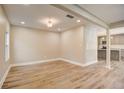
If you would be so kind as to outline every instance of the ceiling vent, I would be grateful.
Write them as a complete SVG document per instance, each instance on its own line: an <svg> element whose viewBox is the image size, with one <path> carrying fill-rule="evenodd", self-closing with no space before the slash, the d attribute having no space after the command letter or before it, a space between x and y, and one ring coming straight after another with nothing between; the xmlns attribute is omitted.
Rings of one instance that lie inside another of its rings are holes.
<svg viewBox="0 0 124 93"><path fill-rule="evenodd" d="M65 16L69 18L72 19L74 18L74 16L68 14L68 15Z"/></svg>

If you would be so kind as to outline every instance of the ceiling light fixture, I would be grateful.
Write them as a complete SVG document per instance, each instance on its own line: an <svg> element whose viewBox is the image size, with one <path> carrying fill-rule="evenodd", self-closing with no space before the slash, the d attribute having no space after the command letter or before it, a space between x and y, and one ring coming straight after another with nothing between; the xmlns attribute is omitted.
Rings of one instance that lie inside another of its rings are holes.
<svg viewBox="0 0 124 93"><path fill-rule="evenodd" d="M24 24L26 23L23 21L19 23Z"/></svg>
<svg viewBox="0 0 124 93"><path fill-rule="evenodd" d="M77 22L80 22L80 20L77 20Z"/></svg>
<svg viewBox="0 0 124 93"><path fill-rule="evenodd" d="M41 23L41 24L46 26L46 27L50 28L59 23L60 21L57 19L53 17L47 17L45 18L37 20Z"/></svg>
<svg viewBox="0 0 124 93"><path fill-rule="evenodd" d="M49 28L53 26L53 23L51 19L49 19L47 25Z"/></svg>

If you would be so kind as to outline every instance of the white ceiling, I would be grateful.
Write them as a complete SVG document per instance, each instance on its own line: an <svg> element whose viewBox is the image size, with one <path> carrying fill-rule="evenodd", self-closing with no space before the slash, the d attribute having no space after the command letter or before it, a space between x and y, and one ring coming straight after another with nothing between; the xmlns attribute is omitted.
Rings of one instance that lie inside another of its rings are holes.
<svg viewBox="0 0 124 93"><path fill-rule="evenodd" d="M122 4L80 4L79 6L83 8L88 11L102 20L109 24L112 23L113 23L124 20L124 5Z"/></svg>
<svg viewBox="0 0 124 93"><path fill-rule="evenodd" d="M9 5L3 5L4 8L9 20L12 25L22 26L27 27L39 29L53 31L59 32L75 27L83 24L87 24L88 21L84 20L83 18L79 18L79 17L75 15L70 13L68 10L68 12L61 9L53 6L51 5L46 4L42 4L34 5L36 4L31 5L17 4ZM90 12L92 14L109 24L124 20L124 6L123 4L119 5L115 4L114 5L110 4L79 4L79 6ZM55 23L52 28L48 28L44 21L46 21L49 17L53 19ZM68 14L70 14L74 16L74 19L70 19L65 16ZM76 20L79 19L82 21L79 23L77 23ZM26 24L22 24L19 22L24 21L25 23ZM58 31L58 28L62 29L60 30L62 31Z"/></svg>
<svg viewBox="0 0 124 93"><path fill-rule="evenodd" d="M70 19L64 16L71 13L66 12L51 5L44 4L43 6L42 4L36 5L27 5L19 4L21 5L17 4L19 5L3 5L4 8L9 20L12 25L16 25L21 26L34 28L53 31L59 31L56 29L60 28L62 32L63 31L67 29L81 25L83 22L84 24L83 19L80 18L74 15L73 14L74 18L75 19ZM55 23L52 28L48 28L45 23L43 23L45 20L49 18L49 17L53 19L55 19ZM79 19L82 21L79 23L77 23L76 20ZM24 24L20 24L21 21L23 21L26 23Z"/></svg>

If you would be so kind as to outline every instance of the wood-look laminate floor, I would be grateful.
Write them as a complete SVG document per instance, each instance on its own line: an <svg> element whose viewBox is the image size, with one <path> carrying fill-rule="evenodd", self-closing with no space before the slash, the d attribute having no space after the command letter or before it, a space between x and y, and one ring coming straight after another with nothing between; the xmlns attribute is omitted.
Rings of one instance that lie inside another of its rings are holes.
<svg viewBox="0 0 124 93"><path fill-rule="evenodd" d="M15 67L11 68L11 69L2 87L3 88L14 88L21 89L25 88L28 89L30 88L35 89L40 88L44 89L45 88L49 89L53 88L58 89L65 89L70 88L68 89L79 88L119 88L124 88L124 63L122 62L113 62L112 65L113 68L110 70L104 67L104 62L100 62L96 64L85 67L81 67L76 65L61 61L56 61L54 62L50 62L39 64L24 66Z"/></svg>

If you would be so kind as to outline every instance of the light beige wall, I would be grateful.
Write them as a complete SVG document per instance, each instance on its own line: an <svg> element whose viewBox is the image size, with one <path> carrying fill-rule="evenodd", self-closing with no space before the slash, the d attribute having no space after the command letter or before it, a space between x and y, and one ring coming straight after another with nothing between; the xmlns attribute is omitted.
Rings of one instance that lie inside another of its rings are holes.
<svg viewBox="0 0 124 93"><path fill-rule="evenodd" d="M84 55L83 57L84 51L83 44L84 36L83 32L84 28L82 27L78 27L71 30L70 30L60 33L51 32L47 31L43 31L34 29L24 28L25 27L12 26L11 31L11 62L14 63L18 63L29 62L43 60L49 59L60 58L60 57L74 61L81 63L83 63Z"/></svg>
<svg viewBox="0 0 124 93"><path fill-rule="evenodd" d="M84 40L84 28L82 27L79 27L72 29L61 33L61 57L72 61L78 62L82 64L84 63L84 57L83 59L84 55L84 44L83 46Z"/></svg>
<svg viewBox="0 0 124 93"><path fill-rule="evenodd" d="M1 6L0 7L0 82L2 78L9 65L9 59L6 63L4 59L5 58L4 53L5 55L5 41L4 43L5 39L5 32L8 31L8 33L10 28L9 23L7 19Z"/></svg>
<svg viewBox="0 0 124 93"><path fill-rule="evenodd" d="M60 57L60 51L59 47L60 39L60 35L57 33L48 31L44 31L33 29L26 28L14 26L12 27L11 36L11 60L13 63L17 63L28 62L44 60L57 58Z"/></svg>
<svg viewBox="0 0 124 93"><path fill-rule="evenodd" d="M19 63L36 61L50 59L58 58L62 58L77 62L83 64L88 64L92 63L97 62L97 36L99 35L98 32L100 31L104 31L104 29L90 24L91 25L83 26L79 27L59 33L52 32L26 28L22 27L13 26L12 28L11 35L11 62L15 63Z"/></svg>
<svg viewBox="0 0 124 93"><path fill-rule="evenodd" d="M87 24L89 25L86 25L84 30L85 34L84 32L85 36L85 63L87 64L91 64L97 62L98 62L97 59L97 43L98 45L97 41L97 37L99 32L101 32L105 31L105 29L96 25L92 24Z"/></svg>

